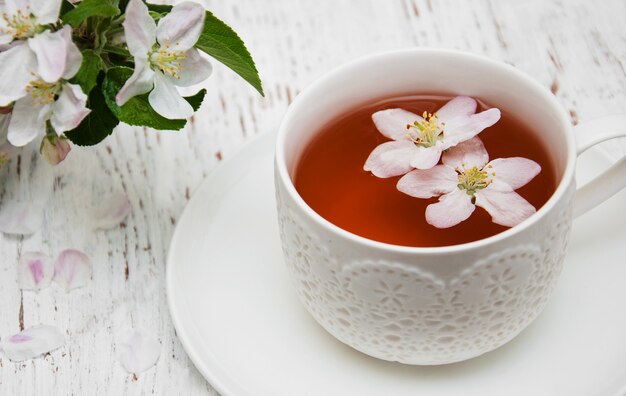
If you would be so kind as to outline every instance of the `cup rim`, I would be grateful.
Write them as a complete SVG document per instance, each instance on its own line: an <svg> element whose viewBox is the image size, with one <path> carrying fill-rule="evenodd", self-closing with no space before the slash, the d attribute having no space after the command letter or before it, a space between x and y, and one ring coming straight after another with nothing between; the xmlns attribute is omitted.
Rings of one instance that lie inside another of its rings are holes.
<svg viewBox="0 0 626 396"><path fill-rule="evenodd" d="M551 107L551 112L556 114L565 131L569 132L571 128L570 122L564 110L555 97L548 89L525 73L511 65L485 56L459 50L432 48L413 48L376 53L345 63L324 74L307 87L292 103L289 107L279 126L275 150L275 166L277 170L277 174L291 198L315 223L333 233L352 242L372 248L386 251L391 253L410 254L445 254L476 249L496 243L522 232L536 223L555 207L567 190L574 175L575 167L576 151L573 133L565 133L568 154L566 166L555 191L544 205L535 213L521 223L504 231L489 237L470 242L455 245L434 247L418 247L398 245L373 240L350 232L334 224L313 210L300 195L297 191L287 169L285 157L285 140L288 134L286 126L301 106L312 94L315 89L333 76L367 63L389 57L416 53L438 55L452 55L490 64L495 67L499 67L516 76L530 86L536 95L542 96Z"/></svg>

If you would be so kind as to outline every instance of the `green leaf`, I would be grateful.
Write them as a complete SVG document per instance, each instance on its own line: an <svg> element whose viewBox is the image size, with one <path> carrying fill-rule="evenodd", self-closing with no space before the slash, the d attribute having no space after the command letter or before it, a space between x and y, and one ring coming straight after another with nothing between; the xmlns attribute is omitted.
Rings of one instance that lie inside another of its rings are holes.
<svg viewBox="0 0 626 396"><path fill-rule="evenodd" d="M179 130L183 128L187 120L171 120L161 116L150 106L147 94L135 96L122 106L118 106L115 100L117 94L126 81L132 74L133 70L126 67L113 67L107 71L103 88L106 102L109 108L117 117L121 121L130 125L145 126L163 130Z"/></svg>
<svg viewBox="0 0 626 396"><path fill-rule="evenodd" d="M75 27L79 25L88 18L93 16L106 17L112 17L117 15L121 12L117 6L118 1L114 0L83 0L72 10L63 15L62 20L65 24L69 24Z"/></svg>
<svg viewBox="0 0 626 396"><path fill-rule="evenodd" d="M146 4L149 10L158 13L162 14L166 14L170 12L171 11L173 7L170 5L165 5L149 4L150 3Z"/></svg>
<svg viewBox="0 0 626 396"><path fill-rule="evenodd" d="M99 72L103 69L104 65L102 60L92 49L82 50L83 58L81 66L78 72L70 81L72 83L79 84L84 93L89 94L93 88L97 83Z"/></svg>
<svg viewBox="0 0 626 396"><path fill-rule="evenodd" d="M204 27L196 46L199 49L205 52L237 73L249 83L264 97L262 85L254 62L249 52L240 38L230 27L207 11Z"/></svg>
<svg viewBox="0 0 626 396"><path fill-rule="evenodd" d="M66 132L65 136L76 145L83 146L91 146L99 143L112 133L113 129L118 125L119 121L111 111L106 104L102 89L102 85L105 73L101 73L97 83L96 89L92 89L89 95L88 102L88 106L92 111L81 123L78 127L71 131Z"/></svg>
<svg viewBox="0 0 626 396"><path fill-rule="evenodd" d="M180 130L185 126L187 121L184 119L168 119L160 115L153 109L149 103L147 94L135 96L122 106L118 106L115 100L117 94L126 81L132 74L133 70L126 67L113 67L107 71L103 86L104 93L106 102L109 108L119 120L130 125L145 126L161 130ZM203 90L191 97L185 99L191 104L194 111L198 109L207 90Z"/></svg>
<svg viewBox="0 0 626 396"><path fill-rule="evenodd" d="M197 111L200 107L203 101L206 94L206 89L202 89L197 93L193 96L185 97L184 98L192 107L194 111Z"/></svg>
<svg viewBox="0 0 626 396"><path fill-rule="evenodd" d="M68 12L74 9L74 5L68 1L67 0L63 0L62 5L61 3L60 15L63 15Z"/></svg>
<svg viewBox="0 0 626 396"><path fill-rule="evenodd" d="M165 13L169 13L173 7L170 5L161 5L146 3L146 5L150 11L151 11L162 14ZM129 0L119 0L119 6L120 10L125 11L126 8L128 4Z"/></svg>
<svg viewBox="0 0 626 396"><path fill-rule="evenodd" d="M112 18L101 18L97 23L95 31L94 45L99 51L106 46L108 42L107 33L111 25Z"/></svg>

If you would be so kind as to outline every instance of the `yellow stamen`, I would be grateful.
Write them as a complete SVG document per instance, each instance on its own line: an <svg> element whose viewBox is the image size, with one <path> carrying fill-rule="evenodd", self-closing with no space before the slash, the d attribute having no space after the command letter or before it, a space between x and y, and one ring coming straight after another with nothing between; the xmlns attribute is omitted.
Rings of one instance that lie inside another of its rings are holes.
<svg viewBox="0 0 626 396"><path fill-rule="evenodd" d="M5 152L0 152L0 169L9 162L8 158Z"/></svg>
<svg viewBox="0 0 626 396"><path fill-rule="evenodd" d="M32 100L31 104L36 104L43 105L52 103L55 99L60 90L60 84L56 83L49 83L39 80L32 80L26 88L26 92L32 96Z"/></svg>
<svg viewBox="0 0 626 396"><path fill-rule="evenodd" d="M41 30L37 23L35 18L30 11L30 7L28 5L25 11L19 10L14 14L12 15L5 13L1 14L7 27L0 30L0 32L11 35L15 39L26 39L32 37Z"/></svg>
<svg viewBox="0 0 626 396"><path fill-rule="evenodd" d="M460 171L458 168L456 170L458 174L458 188L465 191L468 195L473 196L478 190L486 188L494 180L489 178L489 174L484 168L479 168L475 166L474 167ZM491 174L495 177L495 172Z"/></svg>
<svg viewBox="0 0 626 396"><path fill-rule="evenodd" d="M175 78L180 79L182 70L182 62L186 57L184 51L171 51L169 42L150 54L150 60L151 64L165 74Z"/></svg>

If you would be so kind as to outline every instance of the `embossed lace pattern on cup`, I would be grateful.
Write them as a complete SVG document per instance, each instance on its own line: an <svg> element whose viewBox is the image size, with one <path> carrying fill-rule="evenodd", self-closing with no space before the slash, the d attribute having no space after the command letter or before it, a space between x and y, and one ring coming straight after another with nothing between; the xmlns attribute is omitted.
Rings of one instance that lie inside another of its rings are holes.
<svg viewBox="0 0 626 396"><path fill-rule="evenodd" d="M571 225L571 204L562 210L547 237L541 244L524 244L500 251L478 260L450 280L445 281L412 265L405 263L365 259L340 262L328 250L290 207L278 198L279 222L284 254L299 297L307 309L323 327L341 341L369 355L386 360L412 364L441 364L464 360L495 349L513 338L533 320L544 307L561 269Z"/></svg>

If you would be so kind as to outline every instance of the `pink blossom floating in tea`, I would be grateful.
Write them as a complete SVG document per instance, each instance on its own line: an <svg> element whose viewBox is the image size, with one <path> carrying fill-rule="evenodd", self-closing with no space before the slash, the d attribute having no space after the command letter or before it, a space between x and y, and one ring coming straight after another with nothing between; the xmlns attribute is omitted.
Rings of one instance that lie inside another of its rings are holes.
<svg viewBox="0 0 626 396"><path fill-rule="evenodd" d="M133 329L123 336L117 346L118 361L128 372L137 374L143 372L156 364L160 355L161 346L159 342L147 336L141 332Z"/></svg>
<svg viewBox="0 0 626 396"><path fill-rule="evenodd" d="M540 165L529 159L519 157L495 159L489 162L489 155L482 142L477 136L443 153L442 164L426 170L417 169L403 176L397 183L398 190L413 197L426 199L439 196L439 202L427 206L426 219L428 223L438 228L449 228L469 218L477 206L484 208L491 216L494 223L510 227L517 225L537 211L528 201L514 191L530 182L541 170Z"/></svg>
<svg viewBox="0 0 626 396"><path fill-rule="evenodd" d="M53 273L52 262L47 256L40 252L28 252L23 254L18 262L18 282L21 289L26 290L40 290L49 286Z"/></svg>
<svg viewBox="0 0 626 396"><path fill-rule="evenodd" d="M89 257L84 253L78 250L72 249L66 249L60 253L55 262L53 279L56 283L67 291L84 286L88 283L91 278L92 269Z"/></svg>
<svg viewBox="0 0 626 396"><path fill-rule="evenodd" d="M458 96L451 100L433 114L424 112L422 117L408 111L398 108L379 111L373 114L372 118L378 130L392 141L381 144L374 149L367 159L363 169L370 171L377 177L386 178L405 174L414 169L430 169L438 163L443 151L475 136L498 121L501 115L500 110L495 107L476 114L477 102L472 97Z"/></svg>
<svg viewBox="0 0 626 396"><path fill-rule="evenodd" d="M3 338L0 344L0 349L4 350L4 355L9 359L13 361L22 361L34 358L38 356L52 351L64 345L65 339L63 335L56 327L47 325L38 325L25 330L10 337Z"/></svg>

